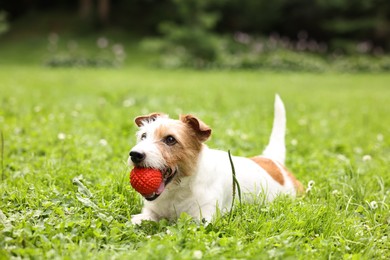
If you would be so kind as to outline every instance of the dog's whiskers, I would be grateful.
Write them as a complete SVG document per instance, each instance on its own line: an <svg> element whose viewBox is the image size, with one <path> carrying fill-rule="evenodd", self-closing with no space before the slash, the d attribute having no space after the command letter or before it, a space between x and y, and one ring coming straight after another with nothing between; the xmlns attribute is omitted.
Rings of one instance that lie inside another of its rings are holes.
<svg viewBox="0 0 390 260"><path fill-rule="evenodd" d="M180 178L176 178L174 181L174 182L176 185L180 185L181 181L181 179Z"/></svg>

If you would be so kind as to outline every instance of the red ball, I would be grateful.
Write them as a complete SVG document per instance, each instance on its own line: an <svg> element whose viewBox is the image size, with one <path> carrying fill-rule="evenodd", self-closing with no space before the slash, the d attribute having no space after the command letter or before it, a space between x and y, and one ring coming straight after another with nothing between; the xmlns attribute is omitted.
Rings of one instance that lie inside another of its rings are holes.
<svg viewBox="0 0 390 260"><path fill-rule="evenodd" d="M150 195L157 191L163 181L162 172L161 174L160 170L148 168L142 168L134 167L130 173L130 183L133 188L138 192L143 195Z"/></svg>

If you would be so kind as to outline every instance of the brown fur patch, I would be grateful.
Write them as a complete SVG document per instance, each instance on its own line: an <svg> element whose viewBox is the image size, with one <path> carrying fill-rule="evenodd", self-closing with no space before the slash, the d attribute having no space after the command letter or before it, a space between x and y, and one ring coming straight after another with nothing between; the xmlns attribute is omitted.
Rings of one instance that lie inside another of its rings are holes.
<svg viewBox="0 0 390 260"><path fill-rule="evenodd" d="M167 124L163 125L156 129L154 136L159 149L165 161L167 166L172 167L170 168L178 169L181 176L188 176L192 174L196 166L198 156L201 150L202 146L202 142L197 138L196 134L189 126L182 122L178 121L174 121ZM173 136L177 141L177 143L171 146L164 143L164 139L169 135Z"/></svg>
<svg viewBox="0 0 390 260"><path fill-rule="evenodd" d="M278 166L275 162L270 159L264 157L258 156L250 159L252 160L259 165L265 170L266 170L269 175L277 182L282 185L284 184L284 178L280 168Z"/></svg>
<svg viewBox="0 0 390 260"><path fill-rule="evenodd" d="M298 181L292 173L283 165L281 165L286 173L287 173L289 177L292 181L296 190L298 196L299 195L303 195L305 192L304 186L302 185L300 181Z"/></svg>
<svg viewBox="0 0 390 260"><path fill-rule="evenodd" d="M152 114L140 116L136 117L134 121L138 127L142 126L145 122L150 122L155 120L156 118L160 117L164 117L168 116L162 113L150 113Z"/></svg>
<svg viewBox="0 0 390 260"><path fill-rule="evenodd" d="M190 115L180 115L180 121L181 121L193 129L200 140L201 142L205 142L210 136L212 131L210 127L206 125L206 124L196 117L192 115L188 114Z"/></svg>

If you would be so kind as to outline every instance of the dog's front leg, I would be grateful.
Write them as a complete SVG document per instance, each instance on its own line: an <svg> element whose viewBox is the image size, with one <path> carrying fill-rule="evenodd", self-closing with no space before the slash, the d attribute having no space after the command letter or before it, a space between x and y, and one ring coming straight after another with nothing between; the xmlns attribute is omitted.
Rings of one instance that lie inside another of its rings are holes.
<svg viewBox="0 0 390 260"><path fill-rule="evenodd" d="M141 224L143 220L156 221L160 220L159 219L157 215L153 212L150 210L146 208L143 208L141 213L140 214L132 215L131 220L132 224L136 225L140 225Z"/></svg>

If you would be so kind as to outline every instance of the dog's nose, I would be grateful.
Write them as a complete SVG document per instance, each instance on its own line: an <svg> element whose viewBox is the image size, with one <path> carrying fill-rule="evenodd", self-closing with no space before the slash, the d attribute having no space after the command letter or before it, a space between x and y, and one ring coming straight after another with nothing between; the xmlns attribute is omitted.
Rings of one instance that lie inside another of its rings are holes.
<svg viewBox="0 0 390 260"><path fill-rule="evenodd" d="M145 158L146 157L145 153L140 153L135 151L131 151L129 154L131 158L131 159L134 163L138 163L142 162Z"/></svg>

